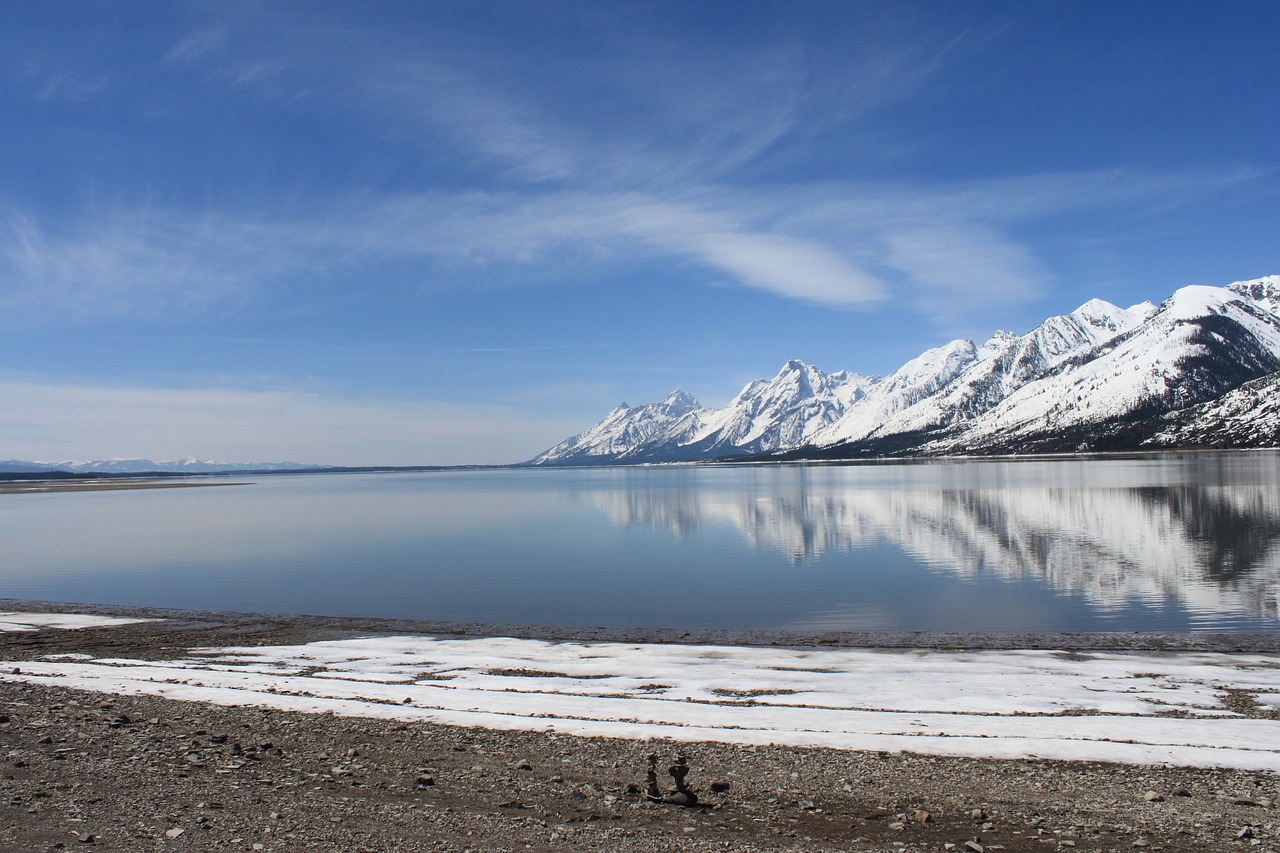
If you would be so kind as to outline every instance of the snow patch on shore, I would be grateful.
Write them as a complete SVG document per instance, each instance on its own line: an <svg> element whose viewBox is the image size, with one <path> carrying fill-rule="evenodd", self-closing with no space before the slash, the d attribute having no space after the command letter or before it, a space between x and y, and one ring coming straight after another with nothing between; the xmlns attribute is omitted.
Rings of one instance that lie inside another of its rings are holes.
<svg viewBox="0 0 1280 853"><path fill-rule="evenodd" d="M400 636L318 642L300 645L195 649L184 659L161 661L115 659L0 662L0 678L125 694L144 694L215 703L515 730L564 732L579 735L787 745L1000 758L1045 758L1280 771L1280 721L1244 718L1222 704L1228 691L1245 693L1261 705L1280 709L1280 658L1263 654L809 649L558 642L525 639Z"/></svg>
<svg viewBox="0 0 1280 853"><path fill-rule="evenodd" d="M0 612L0 633L31 631L50 628L59 629L74 629L115 626L152 621L152 619L115 617L85 614L55 613Z"/></svg>

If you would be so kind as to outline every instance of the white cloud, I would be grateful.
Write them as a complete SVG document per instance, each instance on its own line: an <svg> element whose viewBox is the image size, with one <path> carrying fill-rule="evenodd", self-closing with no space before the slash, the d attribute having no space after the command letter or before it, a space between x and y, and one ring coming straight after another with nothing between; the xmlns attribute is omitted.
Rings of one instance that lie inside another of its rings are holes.
<svg viewBox="0 0 1280 853"><path fill-rule="evenodd" d="M379 465L513 463L530 458L580 428L579 424L543 417L531 411L508 405L346 400L299 392L201 388L195 389L140 388L0 382L0 396L6 403L0 414L0 457L43 460L126 457L173 459L188 456L225 461L289 461L344 465Z"/></svg>
<svg viewBox="0 0 1280 853"><path fill-rule="evenodd" d="M110 78L105 75L84 75L67 71L55 74L45 80L35 94L36 98L41 100L58 99L77 101L89 100L106 89L110 83Z"/></svg>
<svg viewBox="0 0 1280 853"><path fill-rule="evenodd" d="M195 30L175 43L165 54L164 61L171 63L193 63L221 49L227 40L227 33L224 28L208 27Z"/></svg>
<svg viewBox="0 0 1280 853"><path fill-rule="evenodd" d="M847 309L871 309L891 302L932 319L962 313L971 317L1039 297L1052 279L1031 245L1014 237L1021 226L1058 213L1083 209L1185 202L1242 180L1235 171L1216 175L1134 176L1117 172L1040 176L943 186L831 185L764 188L695 187L644 192L583 189L516 192L424 192L391 196L355 194L325 199L304 214L226 209L206 213L151 207L112 210L60 221L57 230L16 211L0 222L0 314L8 324L63 324L129 318L172 319L278 296L295 282L308 280L313 294L332 284L337 270L366 271L385 288L411 279L440 288L473 286L483 277L490 287L563 280L585 266L668 260L711 268L731 283L798 300ZM400 268L399 279L379 274L390 265Z"/></svg>
<svg viewBox="0 0 1280 853"><path fill-rule="evenodd" d="M483 274L488 281L561 281L579 266L655 260L714 269L723 281L805 302L847 309L874 309L910 293L904 308L932 318L961 309L974 313L1038 297L1050 280L1034 244L1018 238L1025 222L1066 212L1130 204L1184 203L1243 175L1143 175L1122 171L1024 176L938 185L733 181L752 166L799 162L816 136L903 101L948 69L963 41L983 42L984 33L912 35L883 22L857 34L858 50L828 66L781 35L744 55L737 40L680 46L613 32L610 52L529 70L528 48L447 22L413 37L360 23L347 28L285 11L192 31L163 57L167 73L192 73L246 97L269 98L287 81L315 93L314 106L383 137L414 167L413 156L459 166L458 189L396 193L357 187L305 199L306 213L272 200L249 209L124 206L61 218L56 228L21 211L0 226L0 322L82 322L133 317L170 318L247 303L310 275L317 291L335 285L334 268L370 272L365 278L396 286L379 274L389 264L434 287L471 287ZM519 275L493 275L494 265L520 266ZM512 61L477 62L510 48Z"/></svg>
<svg viewBox="0 0 1280 853"><path fill-rule="evenodd" d="M225 80L228 85L234 87L241 87L261 84L281 74L289 68L290 64L287 60L280 58L259 59L236 63L218 70L217 75L220 79Z"/></svg>
<svg viewBox="0 0 1280 853"><path fill-rule="evenodd" d="M886 234L884 238L888 248L885 263L908 275L910 284L904 290L916 311L943 320L953 319L958 315L970 315L986 306L1001 306L1030 300L1040 294L1050 278L1031 252L990 228L963 225L926 227Z"/></svg>
<svg viewBox="0 0 1280 853"><path fill-rule="evenodd" d="M878 278L855 268L831 249L818 243L780 235L741 233L713 233L695 236L691 241L694 251L703 261L728 272L746 285L796 299L833 306L859 306L877 302L886 297L885 287Z"/></svg>

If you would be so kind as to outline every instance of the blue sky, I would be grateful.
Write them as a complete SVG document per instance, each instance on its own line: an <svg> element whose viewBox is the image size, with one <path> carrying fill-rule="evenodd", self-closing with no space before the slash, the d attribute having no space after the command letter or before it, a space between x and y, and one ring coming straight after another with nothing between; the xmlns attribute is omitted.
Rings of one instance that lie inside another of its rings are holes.
<svg viewBox="0 0 1280 853"><path fill-rule="evenodd" d="M362 464L518 462L592 423L620 402L647 403L680 386L712 406L795 357L828 369L882 374L948 339L1024 331L1095 296L1126 306L1192 283L1219 284L1279 272L1280 200L1280 5L1273 2L850 3L704 2L104 3L49 1L0 8L0 458L182 457Z"/></svg>

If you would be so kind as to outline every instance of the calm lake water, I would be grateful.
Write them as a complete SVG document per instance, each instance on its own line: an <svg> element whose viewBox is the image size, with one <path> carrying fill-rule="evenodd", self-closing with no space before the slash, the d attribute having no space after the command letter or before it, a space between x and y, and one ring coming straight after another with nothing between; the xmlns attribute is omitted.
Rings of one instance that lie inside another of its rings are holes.
<svg viewBox="0 0 1280 853"><path fill-rule="evenodd" d="M894 465L690 467L281 476L220 488L0 495L0 597L204 609L555 625L863 631L1252 631L1280 629L1280 454L1180 454L1149 459L930 462Z"/></svg>

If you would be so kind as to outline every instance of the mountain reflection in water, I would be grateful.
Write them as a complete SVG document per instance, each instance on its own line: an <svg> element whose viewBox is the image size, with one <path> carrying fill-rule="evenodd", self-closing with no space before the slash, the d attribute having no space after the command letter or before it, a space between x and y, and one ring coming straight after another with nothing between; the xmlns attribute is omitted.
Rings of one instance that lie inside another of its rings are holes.
<svg viewBox="0 0 1280 853"><path fill-rule="evenodd" d="M358 615L496 624L825 631L1206 631L1239 633L1280 629L1280 452L1253 452L1100 459L966 460L845 466L757 465L454 471L264 477L236 488L123 491L4 496L0 504L0 588L8 598L276 613Z"/></svg>
<svg viewBox="0 0 1280 853"><path fill-rule="evenodd" d="M1059 592L1081 596L1098 609L1116 609L1136 601L1176 601L1190 613L1235 613L1270 619L1280 618L1280 479L1274 454L1195 454L1151 463L1145 460L1014 461L851 467L792 467L767 469L726 482L723 490L702 482L698 488L644 488L647 473L638 470L627 488L579 493L620 527L645 526L684 538L712 525L734 527L754 550L781 552L797 567L831 553L853 553L878 545L894 545L935 572L974 578L985 575L1008 580L1038 579Z"/></svg>

